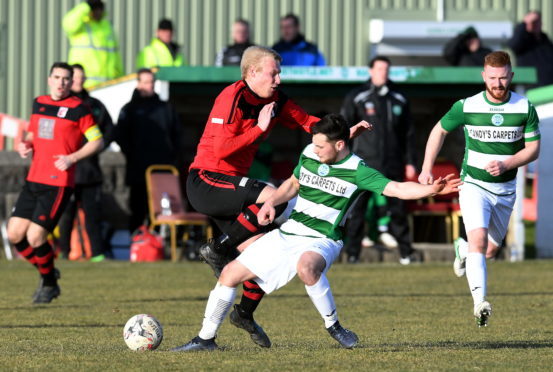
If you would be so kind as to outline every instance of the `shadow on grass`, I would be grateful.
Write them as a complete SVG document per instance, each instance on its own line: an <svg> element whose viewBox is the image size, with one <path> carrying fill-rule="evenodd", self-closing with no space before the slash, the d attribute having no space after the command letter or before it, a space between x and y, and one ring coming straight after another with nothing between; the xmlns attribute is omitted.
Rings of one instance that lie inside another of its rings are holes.
<svg viewBox="0 0 553 372"><path fill-rule="evenodd" d="M181 297L173 297L159 298L161 297L151 298L130 299L126 300L118 301L116 302L125 303L148 302L206 302L209 298L206 296L194 296L188 297L185 296Z"/></svg>
<svg viewBox="0 0 553 372"><path fill-rule="evenodd" d="M549 340L537 340L535 341L482 341L466 342L446 341L442 341L423 343L410 343L388 344L381 344L372 347L389 349L385 351L396 351L398 352L416 348L427 349L536 349L553 348L553 341Z"/></svg>
<svg viewBox="0 0 553 372"><path fill-rule="evenodd" d="M29 311L42 311L45 309L77 309L81 308L88 309L92 306L89 304L62 304L58 305L48 304L30 304L28 305L24 305L9 307L0 307L0 312L5 311L16 311L20 310ZM204 303L208 300L208 296L196 296L186 297L172 297L162 298L158 297L154 298L136 298L117 301L113 302L118 305L119 303L126 304L149 302L149 303L162 302L200 302Z"/></svg>
<svg viewBox="0 0 553 372"><path fill-rule="evenodd" d="M121 328L121 324L61 324L24 324L20 325L0 325L0 329L37 329L58 328Z"/></svg>
<svg viewBox="0 0 553 372"><path fill-rule="evenodd" d="M83 304L79 305L73 304L62 304L58 305L46 304L31 304L27 305L8 307L0 307L0 312L5 311L15 311L19 310L30 311L41 311L45 309L76 309L83 308L87 309L90 308L90 304Z"/></svg>
<svg viewBox="0 0 553 372"><path fill-rule="evenodd" d="M345 297L349 298L356 297L365 297L388 298L418 297L432 297L453 298L467 295L467 291L456 293L403 293L405 294L397 293L343 293L345 292L338 293L334 293L334 297ZM553 296L553 292L515 292L511 293L492 293L489 297L512 296ZM290 298L306 297L305 293L300 294L277 294L271 295L271 297Z"/></svg>

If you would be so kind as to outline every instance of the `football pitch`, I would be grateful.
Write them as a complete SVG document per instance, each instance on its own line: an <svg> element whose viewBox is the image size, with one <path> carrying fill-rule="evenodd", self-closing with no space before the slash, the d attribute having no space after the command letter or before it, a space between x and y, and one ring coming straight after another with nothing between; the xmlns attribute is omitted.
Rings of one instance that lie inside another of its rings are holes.
<svg viewBox="0 0 553 372"><path fill-rule="evenodd" d="M199 332L207 295L216 282L206 264L189 262L173 263L167 262L134 264L116 261L97 263L60 261L62 295L49 305L31 305L31 296L38 282L37 272L28 263L0 261L0 327L2 334L0 345L0 370L192 370L413 370L418 371L441 370L528 370L551 370L553 363L553 260L517 263L493 262L489 264L489 299L494 309L487 328L477 328L472 313L472 303L465 278L456 279L449 264L422 264L409 266L364 264L353 265L335 264L329 273L341 323L360 335L360 346L352 350L341 349L325 330L321 319L305 293L303 285L296 279L286 287L265 298L257 311L257 319L274 342L270 349L262 349L254 345L244 331L234 328L226 319L216 341L225 350L206 353L175 353L168 350L186 342ZM122 336L123 325L133 314L148 313L158 318L164 328L164 339L157 351L134 352L127 349Z"/></svg>

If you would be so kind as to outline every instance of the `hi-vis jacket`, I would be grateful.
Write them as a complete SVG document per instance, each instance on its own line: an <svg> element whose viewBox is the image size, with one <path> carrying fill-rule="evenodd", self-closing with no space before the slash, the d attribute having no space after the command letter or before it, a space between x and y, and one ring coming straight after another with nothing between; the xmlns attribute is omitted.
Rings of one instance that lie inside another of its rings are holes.
<svg viewBox="0 0 553 372"><path fill-rule="evenodd" d="M170 46L176 50L175 57L167 45L157 38L154 38L149 45L143 48L138 55L136 61L136 69L166 66L173 67L183 66L184 62L183 58L179 51L179 47L174 43Z"/></svg>
<svg viewBox="0 0 553 372"><path fill-rule="evenodd" d="M96 21L90 17L91 8L85 1L71 9L64 17L62 23L63 28L69 39L71 47L68 58L68 63L73 64L77 63L83 65L87 78L84 87L89 88L100 83L123 75L123 68L122 61L113 29L109 21L104 16L100 21Z"/></svg>

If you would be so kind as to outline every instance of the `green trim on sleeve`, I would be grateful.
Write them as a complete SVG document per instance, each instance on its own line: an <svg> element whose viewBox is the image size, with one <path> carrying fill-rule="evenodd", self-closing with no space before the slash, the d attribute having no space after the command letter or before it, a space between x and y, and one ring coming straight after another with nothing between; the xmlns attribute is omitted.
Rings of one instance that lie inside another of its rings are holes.
<svg viewBox="0 0 553 372"><path fill-rule="evenodd" d="M530 142L538 140L541 138L539 127L539 118L537 114L536 110L533 104L529 102L528 114L528 118L524 129L525 137L525 142ZM529 137L525 136L529 134L533 135Z"/></svg>
<svg viewBox="0 0 553 372"><path fill-rule="evenodd" d="M464 98L454 103L451 108L440 120L441 125L443 129L449 132L465 124L463 108L464 104Z"/></svg>

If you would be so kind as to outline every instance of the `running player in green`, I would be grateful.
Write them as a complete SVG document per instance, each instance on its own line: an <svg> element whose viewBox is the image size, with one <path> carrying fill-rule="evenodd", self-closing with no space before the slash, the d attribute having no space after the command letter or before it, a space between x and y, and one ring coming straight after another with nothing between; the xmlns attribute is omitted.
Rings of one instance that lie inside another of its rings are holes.
<svg viewBox="0 0 553 372"><path fill-rule="evenodd" d="M427 143L425 157L419 180L422 184L428 184L433 182L431 170L447 134L458 127L464 126L466 145L461 174L464 183L460 193L460 205L469 243L460 238L455 242L456 258L454 264L454 272L459 277L466 275L474 303L474 313L478 326L486 326L492 311L490 303L486 301L487 287L486 258L494 257L506 234L509 220L516 197L516 178L517 168L537 159L540 146L539 120L534 107L526 98L509 90L513 75L509 56L506 52L497 51L486 55L482 75L485 85L485 91L468 98L457 101L432 130Z"/></svg>
<svg viewBox="0 0 553 372"><path fill-rule="evenodd" d="M336 308L326 273L339 254L342 247L343 226L349 210L361 193L367 191L405 199L418 199L439 193L444 194L456 191L461 183L460 179L453 179L453 175L434 181L430 186L411 182L396 182L390 180L377 171L366 166L361 159L349 150L349 130L345 118L332 114L326 116L314 126L312 143L305 148L293 173L264 204L256 215L261 225L267 225L275 219L275 206L286 202L297 196L297 201L289 220L278 229L273 230L250 245L239 257L224 268L217 284L211 292L207 303L203 325L199 335L186 344L172 350L177 351L190 351L213 350L219 348L214 340L218 329L234 301L236 288L242 282L253 279L267 294L284 286L297 274L305 284L306 291L322 317L329 334L345 348L353 348L358 342L358 336L341 326L338 320Z"/></svg>

